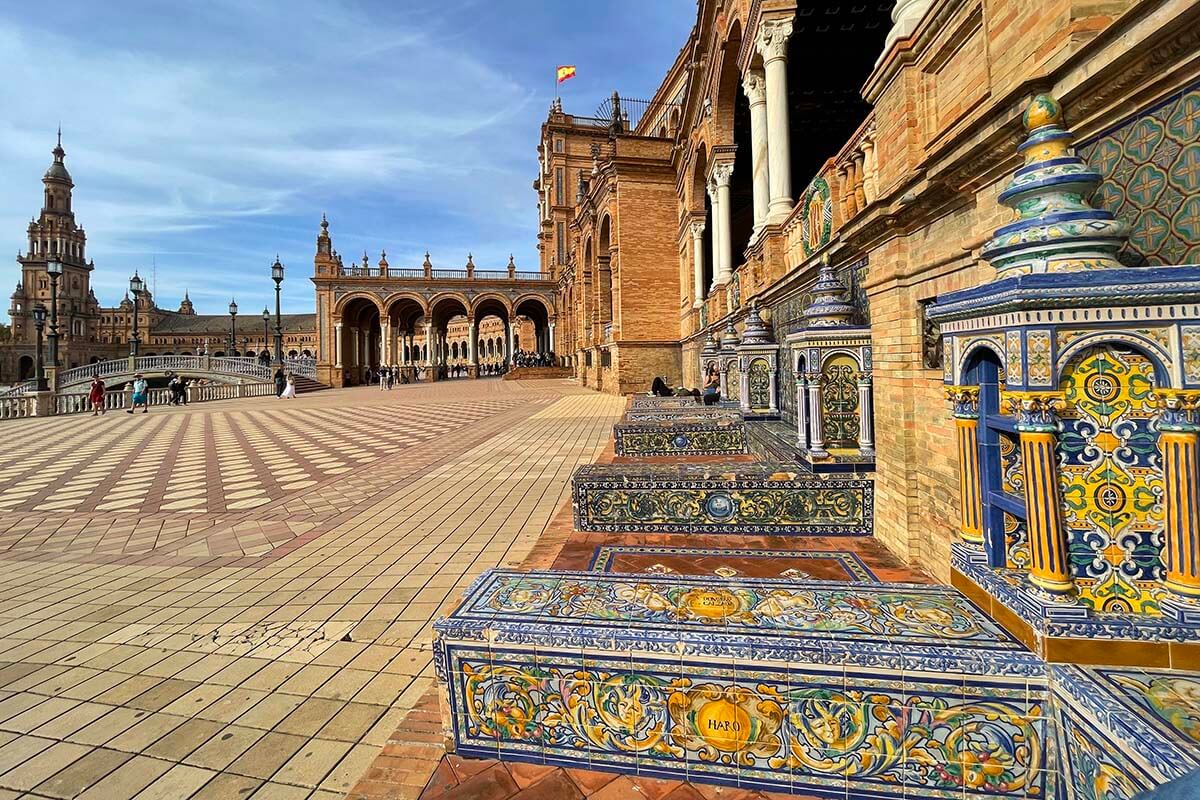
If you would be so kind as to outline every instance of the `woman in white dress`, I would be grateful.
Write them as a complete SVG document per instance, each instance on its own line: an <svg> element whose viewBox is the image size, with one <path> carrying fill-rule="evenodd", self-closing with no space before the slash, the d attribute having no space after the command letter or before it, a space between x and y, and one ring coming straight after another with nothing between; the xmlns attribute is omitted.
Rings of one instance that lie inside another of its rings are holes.
<svg viewBox="0 0 1200 800"><path fill-rule="evenodd" d="M281 399L294 399L296 396L296 392L294 378L291 374L288 374L286 380L286 384L284 389L280 396Z"/></svg>

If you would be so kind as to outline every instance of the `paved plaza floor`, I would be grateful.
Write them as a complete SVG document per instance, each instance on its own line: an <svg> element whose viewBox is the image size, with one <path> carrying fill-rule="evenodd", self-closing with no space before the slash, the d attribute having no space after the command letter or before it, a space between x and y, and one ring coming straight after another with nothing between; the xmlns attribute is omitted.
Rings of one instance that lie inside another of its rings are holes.
<svg viewBox="0 0 1200 800"><path fill-rule="evenodd" d="M400 387L388 393L368 388L313 393L291 401L261 398L128 413L0 422L0 688L0 798L201 798L340 799L361 782L405 724L416 725L433 686L429 624L485 568L523 563L568 500L571 471L602 454L625 402L555 381L519 382L486 380ZM426 749L408 782L378 783L394 796L419 794L436 762ZM618 566L637 554L613 555Z"/></svg>

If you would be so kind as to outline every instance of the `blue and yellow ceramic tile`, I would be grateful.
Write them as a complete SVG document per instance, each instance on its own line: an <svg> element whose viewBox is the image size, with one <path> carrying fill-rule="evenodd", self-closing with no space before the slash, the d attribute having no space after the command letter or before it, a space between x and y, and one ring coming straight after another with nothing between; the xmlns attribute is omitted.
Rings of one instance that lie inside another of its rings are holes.
<svg viewBox="0 0 1200 800"><path fill-rule="evenodd" d="M1151 425L1155 412L1152 403L1154 372L1152 363L1142 355L1106 346L1083 351L1064 371L1060 384L1066 399L1061 413L1062 432L1059 438L1060 479L1072 570L1082 601L1099 611L1156 613L1163 567L1161 560L1163 482L1156 434Z"/></svg>

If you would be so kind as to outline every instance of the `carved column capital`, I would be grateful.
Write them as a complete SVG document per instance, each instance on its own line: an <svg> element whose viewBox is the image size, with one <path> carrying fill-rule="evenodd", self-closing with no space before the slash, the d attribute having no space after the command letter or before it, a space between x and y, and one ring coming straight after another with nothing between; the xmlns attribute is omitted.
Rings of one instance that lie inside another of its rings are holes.
<svg viewBox="0 0 1200 800"><path fill-rule="evenodd" d="M712 180L716 187L728 187L730 184L734 165L732 161L714 164L711 175Z"/></svg>
<svg viewBox="0 0 1200 800"><path fill-rule="evenodd" d="M979 419L979 388L975 386L948 386L945 390L947 400L951 401L954 407L953 416L960 419Z"/></svg>
<svg viewBox="0 0 1200 800"><path fill-rule="evenodd" d="M1158 390L1152 396L1152 401L1158 413L1157 419L1159 431L1192 432L1200 431L1200 394L1173 390Z"/></svg>
<svg viewBox="0 0 1200 800"><path fill-rule="evenodd" d="M758 50L766 62L786 58L788 41L793 31L793 24L791 19L780 19L778 20L763 20L760 24L756 44Z"/></svg>
<svg viewBox="0 0 1200 800"><path fill-rule="evenodd" d="M688 226L691 235L694 240L699 240L702 236L706 228L706 224L704 220L691 221Z"/></svg>
<svg viewBox="0 0 1200 800"><path fill-rule="evenodd" d="M748 99L750 105L766 104L766 88L765 77L760 71L754 70L750 70L743 77L742 81L743 89Z"/></svg>
<svg viewBox="0 0 1200 800"><path fill-rule="evenodd" d="M1060 427L1056 407L1063 403L1063 394L1056 392L1013 392L1009 393L1008 404L1017 418L1016 428L1018 432L1029 433L1056 433Z"/></svg>

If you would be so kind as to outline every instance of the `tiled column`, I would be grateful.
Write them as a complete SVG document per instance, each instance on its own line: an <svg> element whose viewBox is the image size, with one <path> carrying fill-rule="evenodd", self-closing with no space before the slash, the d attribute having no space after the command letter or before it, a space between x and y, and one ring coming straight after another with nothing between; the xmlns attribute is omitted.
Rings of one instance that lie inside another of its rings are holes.
<svg viewBox="0 0 1200 800"><path fill-rule="evenodd" d="M859 432L858 441L860 453L869 456L874 455L873 426L873 419L871 399L871 390L872 386L870 373L858 373L857 381L859 408Z"/></svg>
<svg viewBox="0 0 1200 800"><path fill-rule="evenodd" d="M980 469L978 437L979 409L979 388L970 386L947 388L947 398L953 402L960 472L960 535L963 541L973 545L983 546L982 482Z"/></svg>
<svg viewBox="0 0 1200 800"><path fill-rule="evenodd" d="M1177 607L1182 606L1200 621L1200 465L1200 423L1197 419L1197 406L1200 396L1163 391L1160 395L1159 444L1163 468L1165 521L1164 528L1165 545L1163 559L1166 568L1165 585Z"/></svg>
<svg viewBox="0 0 1200 800"><path fill-rule="evenodd" d="M821 374L818 372L807 374L808 382L808 390L809 410L808 414L810 437L809 453L815 457L825 457L830 454L824 449Z"/></svg>
<svg viewBox="0 0 1200 800"><path fill-rule="evenodd" d="M776 20L765 20L760 23L756 45L764 60L765 68L768 162L768 175L770 191L768 222L773 224L780 223L790 215L793 206L790 173L789 113L786 58L788 40L792 32L792 21L788 19Z"/></svg>
<svg viewBox="0 0 1200 800"><path fill-rule="evenodd" d="M751 161L753 193L754 224L751 240L757 240L768 214L770 194L767 146L767 107L765 78L761 72L752 70L743 77L743 88L749 101L751 129Z"/></svg>
<svg viewBox="0 0 1200 800"><path fill-rule="evenodd" d="M717 192L720 213L715 214L715 225L719 231L720 247L718 251L714 251L717 269L714 280L715 284L726 285L732 277L733 263L731 224L731 207L730 188L731 178L734 166L732 162L714 165L712 173Z"/></svg>
<svg viewBox="0 0 1200 800"><path fill-rule="evenodd" d="M705 222L701 220L690 223L689 228L692 237L693 255L694 302L692 307L697 308L703 305L705 295L704 278L704 259L703 234L705 227Z"/></svg>
<svg viewBox="0 0 1200 800"><path fill-rule="evenodd" d="M334 324L335 338L334 344L335 360L335 367L341 367L343 363L343 340L342 336L343 330L343 324L339 322Z"/></svg>
<svg viewBox="0 0 1200 800"><path fill-rule="evenodd" d="M1025 500L1031 559L1029 578L1034 586L1054 595L1066 598L1074 593L1074 586L1068 563L1066 533L1062 520L1060 491L1055 448L1059 424L1054 407L1061 399L1047 393L1015 393L1011 394L1014 400L1021 449Z"/></svg>
<svg viewBox="0 0 1200 800"><path fill-rule="evenodd" d="M796 372L796 412L798 445L802 448L807 448L808 444L807 429L807 382L804 373Z"/></svg>

